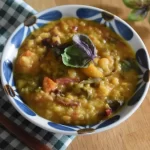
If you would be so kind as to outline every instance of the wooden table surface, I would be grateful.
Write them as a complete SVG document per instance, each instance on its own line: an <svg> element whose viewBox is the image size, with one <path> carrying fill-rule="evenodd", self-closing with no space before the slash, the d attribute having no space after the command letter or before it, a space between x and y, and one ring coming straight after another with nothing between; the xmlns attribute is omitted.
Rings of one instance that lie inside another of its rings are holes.
<svg viewBox="0 0 150 150"><path fill-rule="evenodd" d="M114 128L104 132L92 135L86 136L79 136L75 138L75 139L70 145L67 150L150 150L150 93L148 93L144 101L140 107L129 119L118 126ZM59 5L70 4L80 4L89 5L104 9L109 11L115 14L124 19L126 19L128 14L130 10L123 4L122 0L25 0L25 1L38 11L39 11ZM137 32L143 40L146 46L150 53L150 24L148 24L147 20L143 21L144 22L129 23Z"/></svg>

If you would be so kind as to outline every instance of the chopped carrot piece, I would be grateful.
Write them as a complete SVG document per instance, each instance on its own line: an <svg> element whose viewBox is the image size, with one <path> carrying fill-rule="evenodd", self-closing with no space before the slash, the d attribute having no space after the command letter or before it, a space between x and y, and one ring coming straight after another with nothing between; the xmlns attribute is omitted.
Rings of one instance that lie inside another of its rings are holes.
<svg viewBox="0 0 150 150"><path fill-rule="evenodd" d="M56 89L57 87L57 85L54 81L47 77L44 77L43 84L43 88L44 92L48 93Z"/></svg>
<svg viewBox="0 0 150 150"><path fill-rule="evenodd" d="M34 54L34 53L29 50L25 51L22 55L26 56L30 56Z"/></svg>

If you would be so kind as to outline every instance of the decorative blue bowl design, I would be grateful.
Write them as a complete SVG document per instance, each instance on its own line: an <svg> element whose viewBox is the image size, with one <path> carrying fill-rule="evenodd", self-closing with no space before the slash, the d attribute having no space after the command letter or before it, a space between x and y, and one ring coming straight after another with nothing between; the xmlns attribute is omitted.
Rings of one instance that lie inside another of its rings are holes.
<svg viewBox="0 0 150 150"><path fill-rule="evenodd" d="M23 23L19 26L10 38L7 43L4 50L1 65L1 73L2 83L8 97L10 101L17 110L26 118L30 121L39 126L49 131L62 133L67 134L78 134L93 133L103 131L113 127L117 125L129 117L139 106L142 102L147 91L149 86L149 61L148 54L145 47L143 43L139 37L133 29L127 25L124 21L117 17L103 10L88 6L76 5L69 5L65 6L61 6L50 9L47 10L29 18ZM98 124L89 126L73 126L57 124L42 118L30 109L21 99L18 94L14 83L13 72L13 63L15 58L17 54L18 49L28 35L36 29L46 24L50 21L57 20L61 18L66 16L71 17L69 16L85 19L92 20L97 22L101 24L104 24L112 30L121 36L132 46L135 51L137 60L139 67L139 80L136 91L133 96L128 102L121 112L118 113L111 118L100 122ZM8 53L9 50L9 55Z"/></svg>

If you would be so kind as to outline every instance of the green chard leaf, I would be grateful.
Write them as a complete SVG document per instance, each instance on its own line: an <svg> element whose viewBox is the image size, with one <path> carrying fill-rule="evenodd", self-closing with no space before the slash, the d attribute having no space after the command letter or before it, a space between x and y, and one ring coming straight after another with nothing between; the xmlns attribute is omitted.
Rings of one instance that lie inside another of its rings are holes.
<svg viewBox="0 0 150 150"><path fill-rule="evenodd" d="M132 70L132 69L136 69L138 72L139 67L138 69L138 65L135 59L127 59L120 62L121 63L121 67L122 71L126 72Z"/></svg>
<svg viewBox="0 0 150 150"><path fill-rule="evenodd" d="M150 4L150 0L123 0L124 4L128 7L134 9L139 9L149 5Z"/></svg>
<svg viewBox="0 0 150 150"><path fill-rule="evenodd" d="M145 8L137 9L132 10L128 17L129 20L132 21L140 21L145 19L148 13L148 9L146 6Z"/></svg>
<svg viewBox="0 0 150 150"><path fill-rule="evenodd" d="M97 56L96 53L96 49L92 42L88 37L89 36L87 36L83 34L77 34L73 36L73 45L66 48L65 49L63 54L61 54L63 63L64 63L64 65L77 68L84 68L88 67L90 61L91 61Z"/></svg>

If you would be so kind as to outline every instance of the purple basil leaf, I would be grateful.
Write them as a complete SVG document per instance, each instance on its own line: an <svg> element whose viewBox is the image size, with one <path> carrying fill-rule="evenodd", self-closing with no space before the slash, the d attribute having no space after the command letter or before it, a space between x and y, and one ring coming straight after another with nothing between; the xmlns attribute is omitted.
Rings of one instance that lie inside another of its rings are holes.
<svg viewBox="0 0 150 150"><path fill-rule="evenodd" d="M83 34L77 34L73 36L73 43L82 50L92 59L96 57L97 56L96 51L96 49L94 45L88 36Z"/></svg>

